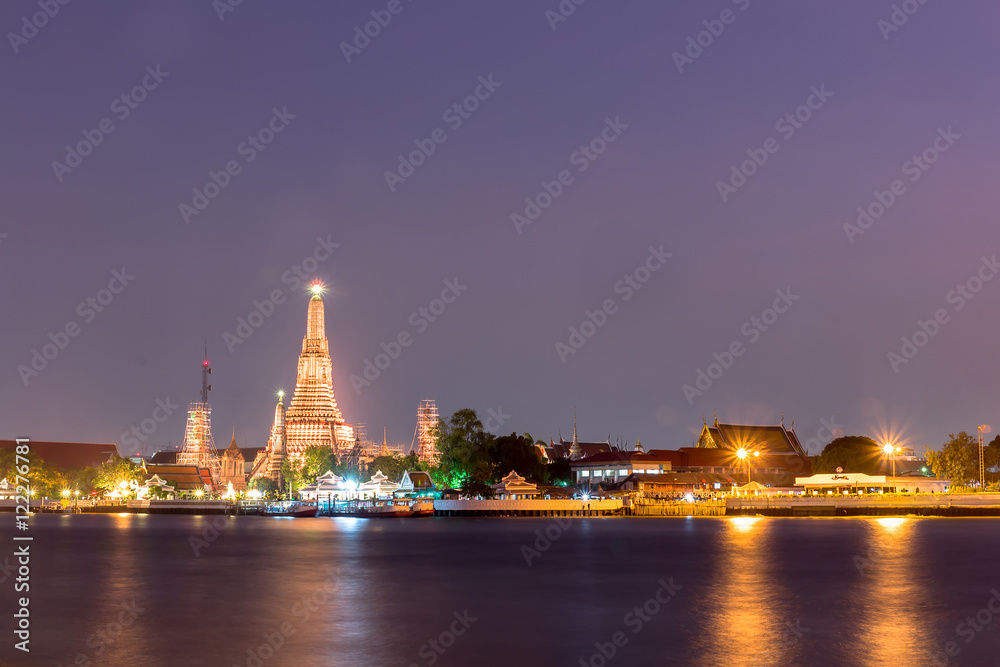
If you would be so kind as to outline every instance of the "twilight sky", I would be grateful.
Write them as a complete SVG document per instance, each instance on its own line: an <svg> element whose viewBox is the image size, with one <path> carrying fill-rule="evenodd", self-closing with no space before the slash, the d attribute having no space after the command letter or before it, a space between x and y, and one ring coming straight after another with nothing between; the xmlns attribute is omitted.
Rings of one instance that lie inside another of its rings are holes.
<svg viewBox="0 0 1000 667"><path fill-rule="evenodd" d="M43 440L113 441L154 413L158 400L181 405L144 442L146 452L183 440L184 407L198 396L204 340L213 365L215 438L224 448L234 422L241 446L265 445L277 388L292 389L309 298L293 272L318 250L313 274L328 285L327 324L339 403L347 419L409 444L419 399L436 398L442 414L466 407L504 415L494 431L570 436L575 406L582 440L641 439L646 447L690 446L703 418L789 424L816 450L829 439L827 422L849 433L876 434L887 427L918 449L941 443L949 432L1000 421L994 368L1000 297L998 210L1000 7L984 0L904 4L916 14L896 13L890 0L584 3L561 22L556 1L246 2L223 14L208 1L69 3L38 29L22 25L39 5L21 0L0 7L0 26L8 36L0 50L2 152L0 433ZM368 387L350 380L404 331L413 340ZM245 340L236 344L237 324L278 289L280 300ZM344 50L374 13L392 20L362 48ZM36 374L27 372L51 336L66 346ZM434 322L420 315L448 286L459 284ZM412 173L399 160L419 148L435 148ZM877 212L883 215L856 228L859 206Z"/></svg>

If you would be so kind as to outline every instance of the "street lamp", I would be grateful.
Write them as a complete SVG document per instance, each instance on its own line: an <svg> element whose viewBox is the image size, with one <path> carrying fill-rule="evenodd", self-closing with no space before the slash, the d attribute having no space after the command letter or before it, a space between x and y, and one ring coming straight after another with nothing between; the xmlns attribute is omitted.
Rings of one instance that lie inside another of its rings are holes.
<svg viewBox="0 0 1000 667"><path fill-rule="evenodd" d="M78 490L74 490L74 510L78 512L78 504L79 492Z"/></svg>
<svg viewBox="0 0 1000 667"><path fill-rule="evenodd" d="M883 451L885 455L890 457L892 462L892 476L894 479L896 475L895 470L895 454L900 451L900 448L893 445L889 443L885 443L883 447Z"/></svg>
<svg viewBox="0 0 1000 667"><path fill-rule="evenodd" d="M984 441L983 437L984 433L991 433L991 426L984 424L977 427L979 434L979 452L980 474L980 489L985 490L985 478L984 455Z"/></svg>
<svg viewBox="0 0 1000 667"><path fill-rule="evenodd" d="M736 452L737 458L746 462L748 479L747 483L749 492L749 486L751 479L751 469L750 465L751 457L759 457L760 452L755 450L756 451L751 452L746 449L741 447Z"/></svg>

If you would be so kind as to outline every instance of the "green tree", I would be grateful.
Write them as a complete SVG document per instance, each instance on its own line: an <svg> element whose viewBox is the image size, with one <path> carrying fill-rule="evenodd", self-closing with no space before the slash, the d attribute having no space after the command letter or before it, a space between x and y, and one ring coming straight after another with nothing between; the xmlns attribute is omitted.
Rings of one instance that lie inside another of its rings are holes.
<svg viewBox="0 0 1000 667"><path fill-rule="evenodd" d="M494 484L498 482L513 470L523 477L541 483L547 482L547 473L545 465L539 457L530 435L518 436L515 432L507 436L502 436L494 440L489 447L488 454L494 471L489 481Z"/></svg>
<svg viewBox="0 0 1000 667"><path fill-rule="evenodd" d="M316 478L337 467L337 460L332 448L323 446L310 446L305 449L302 470L302 480L304 484L311 484L315 482Z"/></svg>
<svg viewBox="0 0 1000 667"><path fill-rule="evenodd" d="M570 460L565 458L557 458L546 465L546 473L550 484L556 485L561 484L568 486L573 486L573 476L570 464Z"/></svg>
<svg viewBox="0 0 1000 667"><path fill-rule="evenodd" d="M844 436L834 440L825 446L821 454L812 458L812 473L836 473L839 466L843 472L852 473L862 473L872 475L879 474L883 463L883 453L878 444L871 438L864 436Z"/></svg>
<svg viewBox="0 0 1000 667"><path fill-rule="evenodd" d="M462 409L452 414L448 421L440 420L436 431L436 447L439 453L439 466L435 472L436 482L441 486L457 488L470 495L489 495L493 492L489 482L494 473L494 466L490 458L490 451L496 437L485 430L475 411L471 409Z"/></svg>
<svg viewBox="0 0 1000 667"><path fill-rule="evenodd" d="M250 480L248 485L250 489L259 491L266 497L272 497L277 496L280 490L277 482L267 477L258 477Z"/></svg>
<svg viewBox="0 0 1000 667"><path fill-rule="evenodd" d="M293 460L289 458L284 458L280 471L282 484L284 493L290 498L294 497L296 492L303 486L303 469L301 465L295 464Z"/></svg>
<svg viewBox="0 0 1000 667"><path fill-rule="evenodd" d="M144 475L142 467L128 459L115 454L111 460L98 467L93 482L94 488L99 491L110 492L123 485L127 486L134 481L138 483L144 480ZM82 495L90 490L76 489L81 491Z"/></svg>
<svg viewBox="0 0 1000 667"><path fill-rule="evenodd" d="M945 443L940 451L928 450L927 455L928 464L937 477L950 479L953 485L965 485L973 481L978 482L979 478L979 463L978 438L962 431L957 434L949 434L949 440Z"/></svg>
<svg viewBox="0 0 1000 667"><path fill-rule="evenodd" d="M406 459L398 454L394 453L391 454L374 457L368 465L368 470L369 476L373 475L380 470L391 482L399 482L406 467Z"/></svg>

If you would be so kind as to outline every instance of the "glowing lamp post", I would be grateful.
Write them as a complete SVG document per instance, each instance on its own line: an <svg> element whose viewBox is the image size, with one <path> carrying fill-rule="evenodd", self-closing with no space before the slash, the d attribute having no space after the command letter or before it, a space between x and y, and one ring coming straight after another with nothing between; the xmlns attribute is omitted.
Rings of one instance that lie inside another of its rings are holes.
<svg viewBox="0 0 1000 667"><path fill-rule="evenodd" d="M984 424L977 427L979 434L979 452L980 474L980 489L985 491L985 477L984 454L984 434L991 432L991 426Z"/></svg>
<svg viewBox="0 0 1000 667"><path fill-rule="evenodd" d="M747 477L748 493L749 491L749 485L751 481L751 457L759 457L760 452L755 450L756 451L751 452L746 449L741 447L736 452L737 458L746 462L747 468Z"/></svg>
<svg viewBox="0 0 1000 667"><path fill-rule="evenodd" d="M891 458L892 464L892 476L894 479L896 475L895 470L895 456L900 450L900 448L895 446L890 443L886 443L883 447L883 451L885 455ZM895 486L892 487L895 489Z"/></svg>

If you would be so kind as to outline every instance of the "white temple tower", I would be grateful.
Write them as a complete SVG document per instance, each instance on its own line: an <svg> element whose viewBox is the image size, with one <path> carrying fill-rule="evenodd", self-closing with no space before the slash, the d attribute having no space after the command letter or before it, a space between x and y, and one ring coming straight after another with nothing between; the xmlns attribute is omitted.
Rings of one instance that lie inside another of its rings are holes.
<svg viewBox="0 0 1000 667"><path fill-rule="evenodd" d="M329 351L329 343L325 333L325 316L321 285L315 283L312 287L313 295L308 303L307 329L298 363L297 382L291 402L284 416L284 426L287 457L298 463L302 462L305 449L311 446L331 447L339 458L353 447L355 439L354 428L344 420L335 398L332 379L332 363Z"/></svg>

